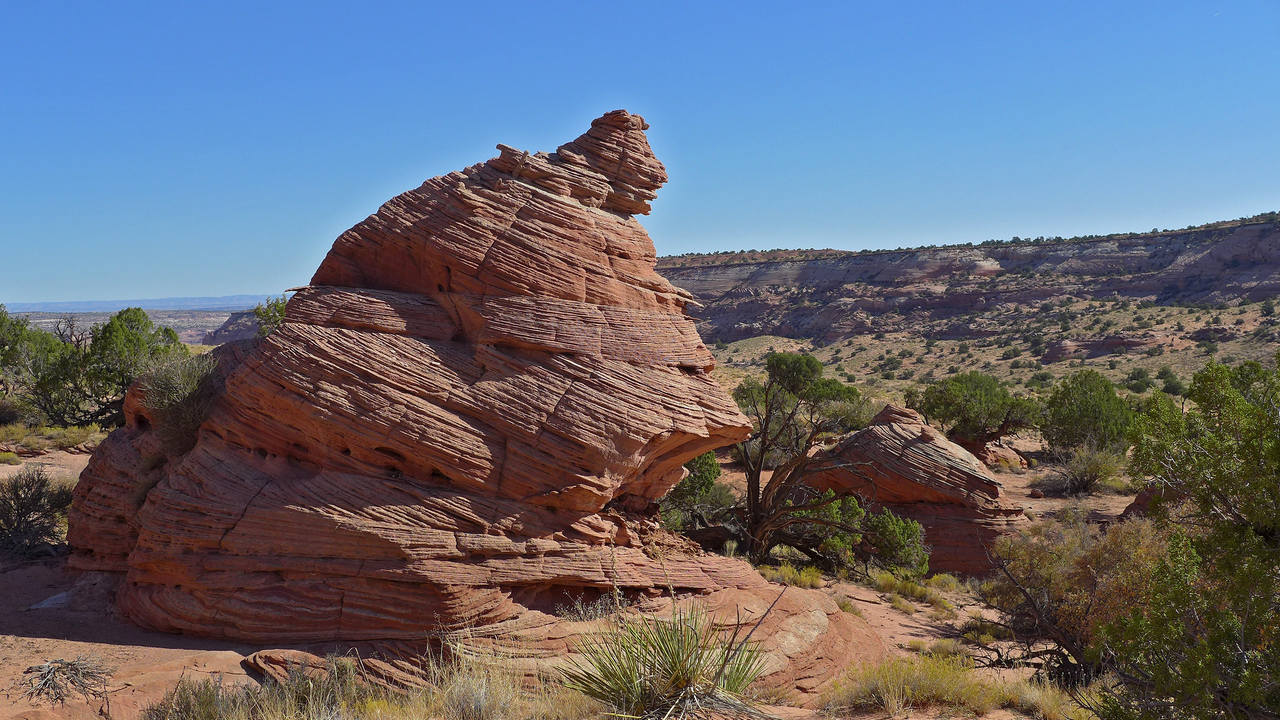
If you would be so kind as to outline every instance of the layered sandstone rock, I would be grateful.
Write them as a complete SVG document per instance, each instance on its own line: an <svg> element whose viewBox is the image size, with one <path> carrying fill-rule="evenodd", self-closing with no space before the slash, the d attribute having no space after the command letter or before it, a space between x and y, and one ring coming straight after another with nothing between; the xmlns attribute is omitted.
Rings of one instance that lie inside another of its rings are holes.
<svg viewBox="0 0 1280 720"><path fill-rule="evenodd" d="M1175 305L1213 304L1244 299L1254 302L1280 294L1280 220L1264 217L1251 221L1233 221L1184 230L1080 240L853 252L833 250L790 250L665 257L657 269L673 283L692 292L700 304L692 310L705 339L726 342L764 334L813 339L829 343L877 332L916 331L927 325L935 339L985 338L1007 332L1007 317L975 322L974 315L1003 307L1031 308L1068 297L1104 301L1125 298ZM1167 350L1178 349L1164 341Z"/></svg>
<svg viewBox="0 0 1280 720"><path fill-rule="evenodd" d="M1026 521L1021 509L1002 503L1001 485L978 459L928 424L916 411L889 405L876 416L870 426L852 435L820 458L810 483L818 488L857 493L876 508L887 508L921 523L932 551L930 562L932 570L983 575L991 566L986 552L995 538Z"/></svg>
<svg viewBox="0 0 1280 720"><path fill-rule="evenodd" d="M632 213L645 213L667 175L647 144L642 118L617 110L597 119L586 134L550 153L530 154L499 145L500 156L400 194L338 238L309 285L291 297L283 326L265 339L218 348L217 397L192 450L177 456L165 450L135 388L126 400L127 425L107 438L82 476L69 523L74 567L127 572L117 603L127 617L150 628L267 643L363 643L410 665L430 634L466 628L468 641L522 657L562 657L580 630L550 613L559 605L618 591L636 607L654 609L674 594L724 607L734 599L763 608L778 592L743 562L706 554L663 533L652 519L654 501L681 479L687 459L745 437L750 425L708 373L714 362L684 311L690 296L655 273L654 245ZM770 650L774 681L801 690L831 680L839 657L870 633L818 593L791 592L758 636Z"/></svg>

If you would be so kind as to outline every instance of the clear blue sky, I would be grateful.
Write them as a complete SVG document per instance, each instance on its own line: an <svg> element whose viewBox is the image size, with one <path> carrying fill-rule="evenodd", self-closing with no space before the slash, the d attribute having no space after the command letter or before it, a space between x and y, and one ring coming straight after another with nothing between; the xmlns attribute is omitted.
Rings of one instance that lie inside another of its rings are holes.
<svg viewBox="0 0 1280 720"><path fill-rule="evenodd" d="M493 156L495 142L546 151L582 132L593 117L618 106L647 116L652 144L672 176L645 222L661 253L771 247L886 247L1174 227L1280 208L1280 1L1245 2L878 3L687 2L213 3L41 2L0 1L0 302L267 293L306 282L335 237L391 196L434 176Z"/></svg>

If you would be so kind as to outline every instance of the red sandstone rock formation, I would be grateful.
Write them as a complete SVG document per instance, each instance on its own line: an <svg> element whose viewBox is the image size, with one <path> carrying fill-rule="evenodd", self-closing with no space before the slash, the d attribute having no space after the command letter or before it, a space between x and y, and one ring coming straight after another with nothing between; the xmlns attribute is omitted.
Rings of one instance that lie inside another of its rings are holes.
<svg viewBox="0 0 1280 720"><path fill-rule="evenodd" d="M690 296L656 274L654 246L632 213L645 213L667 174L648 146L641 117L615 110L596 120L586 134L550 153L531 154L500 145L500 157L432 180L395 198L338 238L309 285L291 298L283 326L264 340L224 345L217 352L219 393L191 451L176 456L165 451L135 387L126 400L127 425L106 439L82 476L69 522L74 567L127 573L116 602L127 617L149 628L266 643L362 642L392 657L413 658L430 633L468 628L468 641L531 657L563 657L579 629L548 613L572 599L619 591L641 608L659 607L665 595L699 596L732 623L732 603L763 610L778 592L744 562L704 553L662 532L652 518L653 503L682 477L685 460L745 437L750 425L708 374L714 362L684 310ZM818 593L792 590L761 631L775 683L806 691L829 681L855 644L873 653L883 651L865 626Z"/></svg>
<svg viewBox="0 0 1280 720"><path fill-rule="evenodd" d="M926 533L926 542L932 547L931 566L932 570L983 575L991 566L985 550L998 535L1011 531L1025 519L1021 509L1005 505L1000 501L1001 485L974 456L927 424L916 411L888 405L876 416L870 426L850 436L824 456L809 482L816 488L858 493L874 507L885 507L921 523Z"/></svg>
<svg viewBox="0 0 1280 720"><path fill-rule="evenodd" d="M962 447L971 453L981 462L989 468L997 469L1004 468L1028 468L1028 462L1018 451L1003 440L995 440L976 447L961 443Z"/></svg>

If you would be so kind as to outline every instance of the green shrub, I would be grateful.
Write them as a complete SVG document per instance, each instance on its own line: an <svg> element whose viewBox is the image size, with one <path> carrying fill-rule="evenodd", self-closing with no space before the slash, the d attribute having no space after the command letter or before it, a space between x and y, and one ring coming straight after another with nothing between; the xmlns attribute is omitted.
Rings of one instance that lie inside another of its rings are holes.
<svg viewBox="0 0 1280 720"><path fill-rule="evenodd" d="M0 452L0 464L17 465L22 464L22 461L15 452Z"/></svg>
<svg viewBox="0 0 1280 720"><path fill-rule="evenodd" d="M932 421L936 420L948 427L948 437L966 444L982 445L1033 425L1038 410L1033 400L1013 396L999 379L977 371L971 371L933 383L921 395L916 408Z"/></svg>
<svg viewBox="0 0 1280 720"><path fill-rule="evenodd" d="M265 337L269 335L282 325L286 315L287 297L283 294L277 297L270 298L254 307L253 311L258 324L257 337Z"/></svg>
<svg viewBox="0 0 1280 720"><path fill-rule="evenodd" d="M53 482L43 467L30 464L11 477L0 481L0 551L20 557L30 556L42 546L60 542L62 523L71 502L71 487Z"/></svg>
<svg viewBox="0 0 1280 720"><path fill-rule="evenodd" d="M684 532L700 525L703 518L710 522L716 522L737 500L731 488L716 481L722 472L713 452L709 451L688 461L684 466L690 472L660 502L660 516L664 525L673 532Z"/></svg>
<svg viewBox="0 0 1280 720"><path fill-rule="evenodd" d="M917 521L899 516L886 508L880 512L868 514L863 523L863 531L868 542L874 549L874 561L879 565L890 568L903 577L917 578L922 576L928 571L929 549L925 542L923 527Z"/></svg>
<svg viewBox="0 0 1280 720"><path fill-rule="evenodd" d="M1117 394L1111 381L1096 371L1087 369L1076 372L1060 381L1046 401L1041 429L1045 441L1053 448L1061 450L1089 445L1107 448L1123 448L1132 414L1128 404Z"/></svg>
<svg viewBox="0 0 1280 720"><path fill-rule="evenodd" d="M191 449L196 441L196 432L206 417L213 401L214 392L213 383L216 360L208 354L189 356L166 356L152 366L140 379L139 384L142 391L142 404L150 413L154 429L167 451L179 456Z"/></svg>
<svg viewBox="0 0 1280 720"><path fill-rule="evenodd" d="M582 658L572 661L563 672L566 686L608 705L619 713L637 717L685 717L690 711L722 709L728 713L750 707L745 693L764 670L763 657L755 646L739 639L737 632L728 635L717 631L703 610L674 611L671 620L642 616L621 619L616 629L599 635L585 637L577 649Z"/></svg>
<svg viewBox="0 0 1280 720"><path fill-rule="evenodd" d="M1164 396L1151 403L1134 423L1131 473L1159 491L1150 507L1151 518L1169 535L1165 550L1147 571L1134 596L1126 599L1125 608L1103 631L1103 644L1124 688L1115 698L1124 716L1172 718L1273 717L1280 713L1280 577L1278 490L1280 475L1280 370L1252 362L1233 368L1212 362L1193 376L1186 406Z"/></svg>
<svg viewBox="0 0 1280 720"><path fill-rule="evenodd" d="M19 423L26 419L27 415L26 411L16 400L6 397L0 397L0 425L5 425Z"/></svg>

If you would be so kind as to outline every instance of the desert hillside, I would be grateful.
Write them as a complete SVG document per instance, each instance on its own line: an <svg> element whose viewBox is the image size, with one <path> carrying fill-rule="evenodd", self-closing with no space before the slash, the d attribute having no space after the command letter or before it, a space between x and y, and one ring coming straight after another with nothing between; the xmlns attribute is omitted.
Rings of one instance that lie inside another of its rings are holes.
<svg viewBox="0 0 1280 720"><path fill-rule="evenodd" d="M1280 217L1272 213L1174 231L1064 239L1059 238L880 251L782 250L661 257L657 269L673 283L692 292L702 307L691 309L704 339L712 343L765 335L817 340L825 344L867 333L927 328L937 338L982 337L996 331L972 322L973 317L1005 308L1033 309L1045 301L1126 299L1182 306L1258 301L1280 294Z"/></svg>

